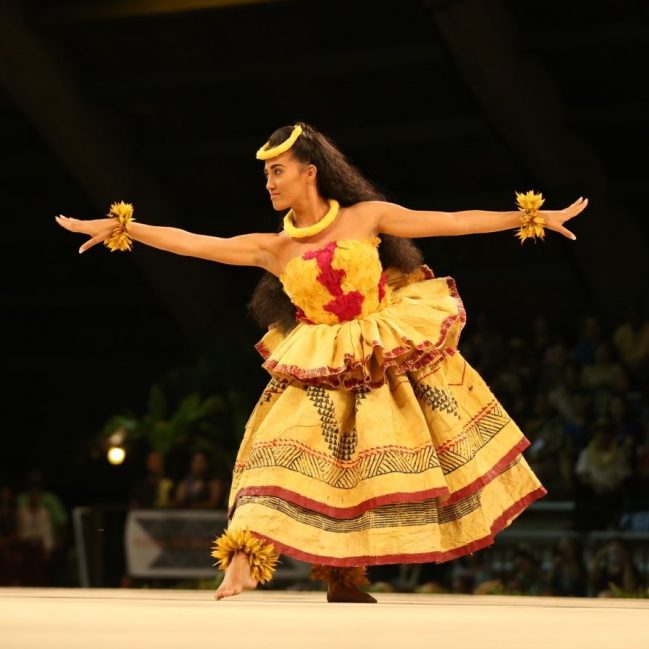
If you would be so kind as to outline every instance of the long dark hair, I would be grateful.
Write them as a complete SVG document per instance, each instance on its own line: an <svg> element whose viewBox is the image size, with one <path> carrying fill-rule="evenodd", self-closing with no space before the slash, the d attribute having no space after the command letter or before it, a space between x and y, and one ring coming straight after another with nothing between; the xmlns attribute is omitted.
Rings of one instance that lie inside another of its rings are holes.
<svg viewBox="0 0 649 649"><path fill-rule="evenodd" d="M305 164L314 164L317 168L316 180L318 192L326 199L336 199L343 208L365 200L385 200L385 196L364 176L328 138L307 123L298 122L303 130L291 149L295 158ZM253 292L248 304L248 308L257 322L264 328L275 322L283 333L287 333L296 325L295 308L285 293L278 278L266 271ZM406 272L412 271L423 262L422 253L410 239L382 234L379 255L384 268L391 266ZM268 140L270 147L275 146L287 139L293 130L293 125L276 129Z"/></svg>

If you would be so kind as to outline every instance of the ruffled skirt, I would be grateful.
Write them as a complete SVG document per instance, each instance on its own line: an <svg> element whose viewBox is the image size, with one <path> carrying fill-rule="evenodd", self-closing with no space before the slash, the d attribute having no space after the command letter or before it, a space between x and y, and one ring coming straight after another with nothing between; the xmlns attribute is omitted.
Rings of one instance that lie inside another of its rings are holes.
<svg viewBox="0 0 649 649"><path fill-rule="evenodd" d="M333 325L300 324L285 337L272 328L257 345L271 378L248 419L235 465L228 505L229 529L246 529L274 544L278 551L303 561L337 566L446 561L484 548L533 502L547 493L521 453L531 444L456 346L467 317L452 277L434 278L427 266L408 276L391 276L391 305L366 317Z"/></svg>

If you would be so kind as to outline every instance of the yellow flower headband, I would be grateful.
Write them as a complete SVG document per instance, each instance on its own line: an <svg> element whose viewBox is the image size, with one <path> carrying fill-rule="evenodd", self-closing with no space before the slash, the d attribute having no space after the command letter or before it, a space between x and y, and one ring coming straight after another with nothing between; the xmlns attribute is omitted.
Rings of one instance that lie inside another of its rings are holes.
<svg viewBox="0 0 649 649"><path fill-rule="evenodd" d="M256 159L265 160L279 155L291 148L299 136L303 131L301 126L297 123L294 127L290 135L287 139L276 146L268 149L269 142L268 141L256 152Z"/></svg>

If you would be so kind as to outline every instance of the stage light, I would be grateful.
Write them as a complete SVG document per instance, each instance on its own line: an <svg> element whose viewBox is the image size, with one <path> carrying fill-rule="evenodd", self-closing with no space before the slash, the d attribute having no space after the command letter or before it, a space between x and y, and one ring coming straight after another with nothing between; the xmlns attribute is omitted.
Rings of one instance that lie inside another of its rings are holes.
<svg viewBox="0 0 649 649"><path fill-rule="evenodd" d="M116 446L111 446L107 453L107 458L110 463L114 465L120 465L124 460L126 454L124 448Z"/></svg>

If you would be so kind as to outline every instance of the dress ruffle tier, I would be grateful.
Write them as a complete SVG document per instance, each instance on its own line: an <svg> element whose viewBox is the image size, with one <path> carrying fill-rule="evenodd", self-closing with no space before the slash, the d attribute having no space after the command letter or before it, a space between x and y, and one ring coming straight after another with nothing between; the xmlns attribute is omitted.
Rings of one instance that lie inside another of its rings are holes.
<svg viewBox="0 0 649 649"><path fill-rule="evenodd" d="M301 322L287 335L272 327L255 346L264 359L262 366L277 378L296 379L311 385L323 385L334 388L377 387L384 383L386 370L392 367L397 374L422 367L455 350L467 317L453 277L434 278L428 266L423 265L411 274L404 274L393 271L387 275L391 298L388 306L365 316L335 324L314 324Z"/></svg>
<svg viewBox="0 0 649 649"><path fill-rule="evenodd" d="M411 275L388 274L392 302L378 313L335 325L299 324L285 337L272 328L257 345L271 378L249 418L236 461L228 504L229 528L251 530L254 535L272 542L280 552L304 561L339 566L446 561L484 548L534 501L548 494L521 454L530 443L475 370L456 348L466 315L453 278L435 278L425 265Z"/></svg>

